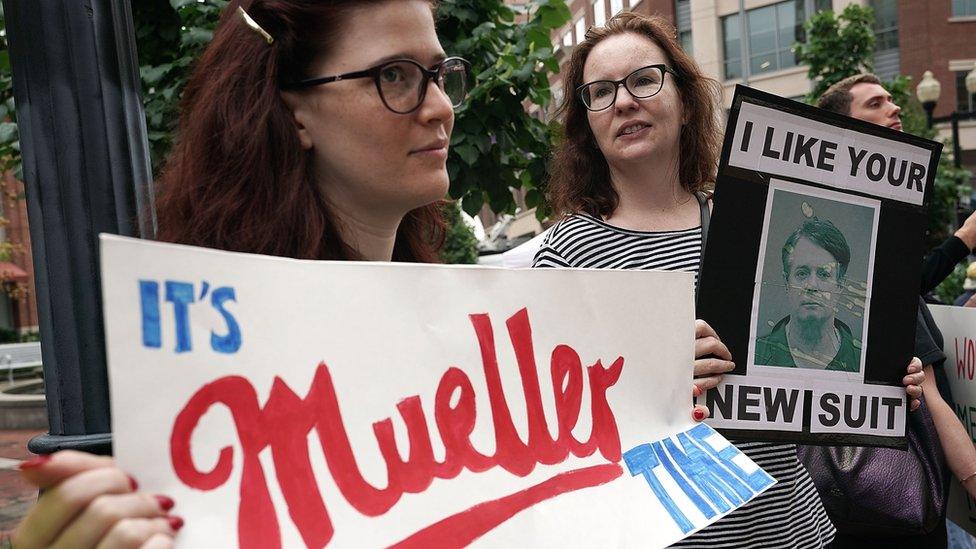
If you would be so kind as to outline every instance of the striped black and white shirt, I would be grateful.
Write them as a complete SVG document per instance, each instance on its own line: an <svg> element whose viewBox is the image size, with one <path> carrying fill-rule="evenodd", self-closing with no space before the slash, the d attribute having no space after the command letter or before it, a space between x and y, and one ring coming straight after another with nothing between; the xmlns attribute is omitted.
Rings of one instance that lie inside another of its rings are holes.
<svg viewBox="0 0 976 549"><path fill-rule="evenodd" d="M694 535L678 543L672 547L815 548L823 547L833 539L835 531L827 516L811 478L797 457L796 445L737 440L733 440L736 446L776 479L777 484L747 504ZM676 231L652 232L625 230L586 214L575 214L567 217L556 224L535 256L533 267L549 267L651 269L693 272L697 275L701 257L701 227Z"/></svg>

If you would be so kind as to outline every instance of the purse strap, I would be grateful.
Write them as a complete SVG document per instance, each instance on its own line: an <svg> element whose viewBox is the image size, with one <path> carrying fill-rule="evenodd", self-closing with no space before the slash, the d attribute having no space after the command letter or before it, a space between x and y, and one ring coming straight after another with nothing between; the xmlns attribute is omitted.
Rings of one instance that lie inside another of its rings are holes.
<svg viewBox="0 0 976 549"><path fill-rule="evenodd" d="M700 264L703 262L705 251L710 219L710 210L708 204L708 200L704 192L696 192L695 195L699 203L700 209L701 231L701 241ZM698 282L700 279L700 266L699 269L699 275L696 279L695 292L696 302L698 291Z"/></svg>

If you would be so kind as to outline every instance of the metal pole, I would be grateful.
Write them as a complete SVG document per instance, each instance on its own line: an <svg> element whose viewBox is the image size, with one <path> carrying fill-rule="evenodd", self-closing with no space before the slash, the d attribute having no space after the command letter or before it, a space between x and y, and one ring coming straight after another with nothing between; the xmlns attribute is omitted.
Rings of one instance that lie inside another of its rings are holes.
<svg viewBox="0 0 976 549"><path fill-rule="evenodd" d="M750 49L748 45L748 34L746 17L745 0L739 0L738 12L740 28L740 52L742 60L742 84L748 86L751 75L751 70Z"/></svg>
<svg viewBox="0 0 976 549"><path fill-rule="evenodd" d="M50 431L29 441L31 451L46 454L65 447L104 454L111 451L111 432L100 289L98 234L104 232L134 236L152 233L150 166L129 0L3 0L22 149L35 278Z"/></svg>
<svg viewBox="0 0 976 549"><path fill-rule="evenodd" d="M951 126L953 145L953 160L955 168L961 169L962 165L961 160L961 146L959 140L959 116L957 112L953 112L951 115Z"/></svg>

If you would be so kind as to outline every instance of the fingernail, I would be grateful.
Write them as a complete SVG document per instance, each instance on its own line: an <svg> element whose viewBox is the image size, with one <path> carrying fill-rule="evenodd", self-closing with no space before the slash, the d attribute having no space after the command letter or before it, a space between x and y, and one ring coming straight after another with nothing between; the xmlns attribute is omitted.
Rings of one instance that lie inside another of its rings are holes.
<svg viewBox="0 0 976 549"><path fill-rule="evenodd" d="M694 397L698 397L702 395L702 390L699 386L695 385L693 385L693 395Z"/></svg>
<svg viewBox="0 0 976 549"><path fill-rule="evenodd" d="M135 478L130 475L127 475L128 477L130 487L132 491L136 491L137 490L139 485Z"/></svg>
<svg viewBox="0 0 976 549"><path fill-rule="evenodd" d="M37 468L43 465L51 460L52 456L50 455L38 455L24 461L19 464L19 469L22 471Z"/></svg>
<svg viewBox="0 0 976 549"><path fill-rule="evenodd" d="M163 495L154 495L160 507L164 511L168 511L174 507L175 503L173 499L167 496Z"/></svg>
<svg viewBox="0 0 976 549"><path fill-rule="evenodd" d="M734 370L736 366L735 366L734 362L730 362L728 367L727 370L730 371Z"/></svg>
<svg viewBox="0 0 976 549"><path fill-rule="evenodd" d="M703 420L705 415L703 411L700 409L695 409L693 412L693 417L696 421L700 421L699 422Z"/></svg>
<svg viewBox="0 0 976 549"><path fill-rule="evenodd" d="M170 528L174 531L178 531L182 528L184 524L184 520L178 516L168 516L166 518L169 524Z"/></svg>

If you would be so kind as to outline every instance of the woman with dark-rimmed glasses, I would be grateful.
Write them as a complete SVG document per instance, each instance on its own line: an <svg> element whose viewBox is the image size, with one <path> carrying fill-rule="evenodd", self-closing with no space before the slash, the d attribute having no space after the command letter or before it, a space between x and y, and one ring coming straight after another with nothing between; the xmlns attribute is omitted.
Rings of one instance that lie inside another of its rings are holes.
<svg viewBox="0 0 976 549"><path fill-rule="evenodd" d="M612 18L605 27L592 28L574 50L564 75L565 103L558 109L565 128L565 138L554 154L548 193L553 210L563 218L552 228L535 258L534 267L657 269L698 272L710 215L708 188L715 175L719 141L717 113L718 87L677 44L673 27L661 18L625 13ZM777 484L744 506L678 544L674 547L766 547L815 548L828 544L836 535L809 475L797 458L796 445L732 440L745 453L777 479ZM711 327L699 320L696 325L694 394L699 395L718 384L723 374L734 368L729 351ZM910 365L904 383L916 409L921 392L921 365L917 358ZM696 409L697 420L707 416L706 410Z"/></svg>
<svg viewBox="0 0 976 549"><path fill-rule="evenodd" d="M435 34L432 2L425 0L255 0L229 4L209 46L200 58L185 91L176 143L158 183L157 209L160 240L229 250L297 258L434 262L444 234L437 203L448 193L446 161L455 107L461 104L467 90L468 62L446 56ZM136 481L114 466L112 459L75 452L61 452L22 463L23 477L45 491L13 535L13 546L22 549L41 547L168 547L183 524L178 504L165 495L141 492Z"/></svg>
<svg viewBox="0 0 976 549"><path fill-rule="evenodd" d="M706 77L676 42L673 27L662 19L625 13L612 18L605 27L592 28L574 51L564 75L565 101L559 112L565 127L565 138L554 155L548 192L554 211L564 217L555 225L535 257L534 267L569 267L679 270L698 273L710 206L706 189L715 176L719 138L716 115L717 85ZM745 506L680 543L680 547L822 547L835 535L811 479L797 459L795 445L739 441L732 441L779 481L775 486ZM695 395L715 386L734 366L729 351L707 323L699 320L696 326Z"/></svg>

